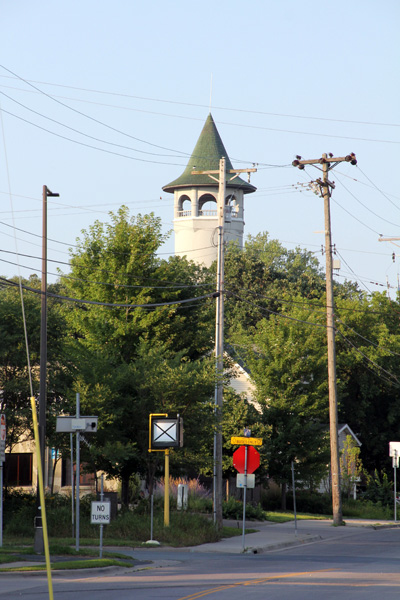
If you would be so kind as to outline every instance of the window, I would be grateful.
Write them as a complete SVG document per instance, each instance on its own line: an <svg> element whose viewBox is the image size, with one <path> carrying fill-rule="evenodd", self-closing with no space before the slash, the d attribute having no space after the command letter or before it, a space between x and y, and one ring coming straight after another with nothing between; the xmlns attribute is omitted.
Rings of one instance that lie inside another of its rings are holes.
<svg viewBox="0 0 400 600"><path fill-rule="evenodd" d="M33 453L12 453L5 455L5 471L7 484L13 486L32 486L32 475Z"/></svg>

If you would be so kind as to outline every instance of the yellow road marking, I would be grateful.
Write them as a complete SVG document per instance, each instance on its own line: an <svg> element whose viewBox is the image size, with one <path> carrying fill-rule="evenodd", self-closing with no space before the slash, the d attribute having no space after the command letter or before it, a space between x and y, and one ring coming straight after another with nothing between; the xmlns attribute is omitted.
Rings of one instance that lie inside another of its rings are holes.
<svg viewBox="0 0 400 600"><path fill-rule="evenodd" d="M240 586L251 585L255 585L273 581L274 580L306 575L310 575L318 573L326 573L331 572L336 570L334 569L323 569L325 570L309 571L305 572L291 573L280 575L272 575L261 579L251 580L239 582L232 584L227 584L216 587L199 592L177 599L180 600L194 600L219 591L223 591L232 588Z"/></svg>

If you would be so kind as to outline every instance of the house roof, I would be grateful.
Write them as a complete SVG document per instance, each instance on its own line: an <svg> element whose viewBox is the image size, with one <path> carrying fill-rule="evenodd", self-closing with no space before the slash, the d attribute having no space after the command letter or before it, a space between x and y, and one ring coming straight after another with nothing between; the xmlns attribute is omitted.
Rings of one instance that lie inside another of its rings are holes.
<svg viewBox="0 0 400 600"><path fill-rule="evenodd" d="M347 432L347 434L352 436L358 446L361 446L362 444L359 440L355 433L352 430L348 424L339 424L338 427L338 436L339 434Z"/></svg>
<svg viewBox="0 0 400 600"><path fill-rule="evenodd" d="M173 193L175 189L182 188L205 187L215 187L216 183L207 175L193 175L192 170L219 170L219 160L225 156L227 170L234 169L229 158L212 116L210 112L208 116L191 157L182 175L162 188L164 191ZM225 187L230 188L242 189L245 194L254 192L257 188L237 176L230 184L230 177L228 174Z"/></svg>

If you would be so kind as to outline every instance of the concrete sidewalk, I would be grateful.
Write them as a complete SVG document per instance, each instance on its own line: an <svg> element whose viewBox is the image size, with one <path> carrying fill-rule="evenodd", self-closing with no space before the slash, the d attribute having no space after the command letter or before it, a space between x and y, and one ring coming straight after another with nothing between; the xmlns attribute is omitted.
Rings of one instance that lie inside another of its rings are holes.
<svg viewBox="0 0 400 600"><path fill-rule="evenodd" d="M279 524L270 522L256 522L252 521L246 522L246 528L257 529L256 533L245 534L244 541L242 535L230 538L226 538L216 543L205 544L188 548L192 552L212 552L238 554L243 552L256 554L314 542L324 539L340 537L345 537L354 533L354 527L374 528L391 527L400 527L400 523L395 523L391 521L380 521L353 519L345 519L346 526L335 527L332 520L298 520L296 529L294 521ZM242 523L238 521L224 521L224 525L237 526L242 530Z"/></svg>
<svg viewBox="0 0 400 600"><path fill-rule="evenodd" d="M258 554L270 552L324 540L350 536L355 533L355 528L400 528L400 523L392 521L380 521L353 519L345 519L346 526L335 527L332 520L297 520L297 531L294 521L282 523L248 521L245 526L249 529L257 529L256 533L245 534L244 541L242 535L223 539L218 542L183 548L171 548L163 546L148 548L152 555L151 561L148 565L154 562L154 557L169 551L173 553L204 553L237 554L243 553ZM1 565L0 568L25 567L34 567L45 563L44 556L38 556L34 559ZM242 532L242 523L238 521L224 520L224 525L238 528ZM65 561L67 557L51 557L52 563ZM147 549L141 547L139 552L147 554ZM135 556L135 548L128 553ZM118 551L122 553L124 548L119 547ZM99 567L98 572L105 571Z"/></svg>

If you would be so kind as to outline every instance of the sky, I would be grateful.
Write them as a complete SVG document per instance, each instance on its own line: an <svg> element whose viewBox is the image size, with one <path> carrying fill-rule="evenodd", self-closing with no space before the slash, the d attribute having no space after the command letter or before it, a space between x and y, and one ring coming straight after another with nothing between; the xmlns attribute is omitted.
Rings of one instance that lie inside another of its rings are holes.
<svg viewBox="0 0 400 600"><path fill-rule="evenodd" d="M323 200L312 192L308 184L322 174L311 166L302 171L290 166L297 154L306 159L320 158L324 152L340 157L355 152L359 164L340 163L329 176L336 186L331 200L332 239L342 266L335 278L357 280L361 289L371 292L388 290L394 298L400 270L400 242L379 241L379 237L400 237L400 192L398 182L400 135L399 94L400 45L398 36L399 0L365 0L326 2L204 0L197 6L178 0L152 2L88 0L3 1L0 28L0 272L2 276L41 274L42 185L61 195L48 200L48 282L56 281L59 268L68 273L69 247L97 220L108 222L110 213L125 203L133 214L154 212L161 219L164 233L173 229L173 195L163 192L162 187L182 174L210 110L234 168L258 167L251 180L258 192L245 197L245 236L265 232L288 248L300 247L314 252L323 265L324 234ZM173 233L160 251L165 258L174 252Z"/></svg>

